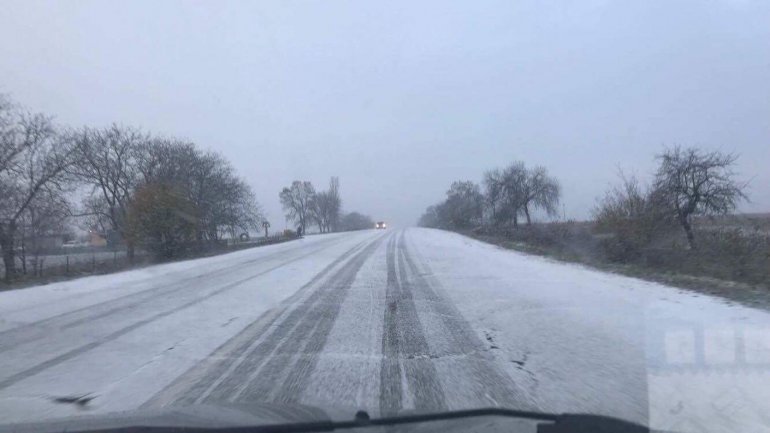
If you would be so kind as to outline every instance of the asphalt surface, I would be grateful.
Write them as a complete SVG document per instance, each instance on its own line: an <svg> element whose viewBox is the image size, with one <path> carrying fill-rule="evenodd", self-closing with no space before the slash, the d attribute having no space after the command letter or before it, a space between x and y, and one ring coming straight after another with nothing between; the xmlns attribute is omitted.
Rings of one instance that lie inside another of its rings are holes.
<svg viewBox="0 0 770 433"><path fill-rule="evenodd" d="M13 421L79 415L86 406L95 413L137 408L153 408L182 405L263 402L365 408L374 414L394 414L407 410L428 411L487 406L527 407L514 382L499 368L485 344L438 286L425 277L426 263L419 263L405 239L405 232L388 230L347 235L308 237L295 244L267 250L252 259L247 252L199 270L171 272L124 282L104 275L101 290L112 293L102 300L92 301L95 292L75 293L59 306L55 300L30 301L10 313L0 329L0 412ZM196 329L217 326L234 328L205 339L195 335ZM281 294L265 300L254 294L272 284ZM63 404L80 396L94 397L85 406ZM199 348L185 352L183 343L195 347L197 337ZM253 312L243 299L255 302ZM144 370L159 370L149 376ZM169 346L158 354L158 347Z"/></svg>
<svg viewBox="0 0 770 433"><path fill-rule="evenodd" d="M389 229L306 237L302 240L196 260L0 293L0 417L6 422L21 422L74 416L195 405L247 405L253 402L333 408L349 413L361 408L374 415L495 407L554 412L592 412L685 431L734 431L744 420L752 428L763 424L768 388L756 385L770 374L769 315L665 287L506 251L446 232L420 229L396 230Z"/></svg>
<svg viewBox="0 0 770 433"><path fill-rule="evenodd" d="M177 405L258 402L327 404L335 388L350 386L358 374L379 376L379 387L366 389L371 395L363 400L377 401L380 414L393 415L405 409L421 411L439 411L454 407L480 407L494 405L521 407L525 402L517 400L517 387L495 364L486 347L448 298L441 295L421 273L405 242L404 231L380 234L349 249L315 276L266 321L258 320L212 354L213 362L203 362L180 377L170 386L145 403L145 407ZM386 271L385 287L372 294L352 288L365 262L373 260L377 251ZM330 352L328 343L335 325L368 332L368 341L352 334L340 343L348 348L348 353ZM382 323L376 333L366 327L372 318L345 317L340 322L340 312L346 300L358 310L376 316ZM338 359L343 365L319 371L319 362L325 357ZM455 376L448 381L439 374L438 362ZM381 341L380 349L364 354L362 348L373 348ZM314 375L326 386L312 386ZM343 399L342 404L350 405L355 401ZM318 394L304 395L309 390L316 390Z"/></svg>

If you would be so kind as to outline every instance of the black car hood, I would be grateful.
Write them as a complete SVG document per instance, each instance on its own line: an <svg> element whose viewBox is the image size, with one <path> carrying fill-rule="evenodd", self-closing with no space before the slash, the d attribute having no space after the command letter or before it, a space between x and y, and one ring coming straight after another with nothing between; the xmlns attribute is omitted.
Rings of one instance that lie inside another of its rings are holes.
<svg viewBox="0 0 770 433"><path fill-rule="evenodd" d="M167 433L183 431L187 429L223 429L240 433L258 427L268 431L330 431L336 428L344 428L346 432L432 432L439 433L472 432L557 433L631 433L650 432L648 428L621 420L597 415L575 414L556 415L494 408L426 414L403 413L391 418L370 419L365 413L357 414L355 409L324 409L296 404L241 403L222 405L197 405L112 413L90 416L82 416L36 422L0 425L0 433L38 433L106 431L110 432L135 431Z"/></svg>
<svg viewBox="0 0 770 433"><path fill-rule="evenodd" d="M221 405L198 405L152 409L79 416L34 422L0 425L0 433L41 433L97 431L124 429L131 427L149 427L194 428L202 429L273 425L331 421L351 421L357 410L344 408L320 409L312 406L262 403L239 404ZM488 416L463 419L446 420L389 426L387 430L391 432L427 432L448 433L473 431L482 432L495 432L536 433L536 425L530 420ZM380 432L382 428L360 427L345 432Z"/></svg>
<svg viewBox="0 0 770 433"><path fill-rule="evenodd" d="M87 415L48 420L39 422L0 425L0 433L13 432L17 433L34 432L38 433L51 432L113 429L137 426L207 428L219 428L243 426L324 421L330 420L328 412L314 407L299 405L271 404L266 403L254 403L254 404L198 405L108 413L96 415ZM349 419L355 411L345 415Z"/></svg>

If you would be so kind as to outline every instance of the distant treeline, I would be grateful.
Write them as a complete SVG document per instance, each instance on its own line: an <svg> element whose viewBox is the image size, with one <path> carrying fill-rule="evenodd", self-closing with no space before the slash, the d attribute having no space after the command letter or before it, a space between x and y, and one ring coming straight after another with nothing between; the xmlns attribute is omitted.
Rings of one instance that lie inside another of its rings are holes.
<svg viewBox="0 0 770 433"><path fill-rule="evenodd" d="M374 223L370 217L356 212L342 214L342 202L339 190L339 181L338 177L332 177L327 191L316 191L311 182L297 180L280 192L279 197L285 212L286 219L294 222L304 231L312 224L316 224L320 233L329 232L359 230L373 228Z"/></svg>
<svg viewBox="0 0 770 433"><path fill-rule="evenodd" d="M633 265L656 271L675 272L754 284L767 281L770 276L770 235L767 230L744 218L716 218L734 212L738 203L746 199L746 184L738 180L732 169L737 159L735 155L718 152L706 152L696 148L673 147L656 156L658 166L649 185L644 185L635 178L621 174L618 184L610 188L598 202L591 221L579 223L568 221L545 224L531 224L531 212L535 208L555 217L560 197L559 183L543 168L527 169L524 163L516 162L503 169L491 170L483 175L482 187L469 181L454 182L447 191L445 200L427 209L418 223L423 226L463 231L490 242L521 247L526 250L594 264L617 263ZM518 223L523 217L528 222L525 227Z"/></svg>
<svg viewBox="0 0 770 433"><path fill-rule="evenodd" d="M678 224L684 232L690 250L697 247L693 225L693 218L704 215L724 215L734 211L738 203L747 198L744 192L747 185L736 180L732 168L738 156L716 152L704 152L696 148L684 148L676 146L657 156L659 163L653 182L649 187L644 187L634 178L621 175L621 184L610 189L594 210L595 221L599 229L613 234L629 248L637 248L650 242L661 227ZM544 167L528 169L523 162L515 162L506 168L487 171L483 178L483 190L472 181L457 181L451 185L443 202L428 208L419 221L421 226L444 228L468 228L480 225L518 227L519 218L526 217L527 225L531 225L531 211L538 208L551 216L556 215L561 194L558 181L550 176Z"/></svg>
<svg viewBox="0 0 770 433"><path fill-rule="evenodd" d="M219 154L200 150L194 143L177 138L154 136L135 128L116 125L103 128L69 128L56 125L48 115L30 112L5 96L0 96L0 241L7 282L15 278L17 254L37 254L42 247L40 240L67 232L74 216L78 218L86 229L125 244L129 257L133 256L135 248L140 247L164 259L180 255L226 236L234 237L258 229L262 220L260 208L249 185L237 175L231 164Z"/></svg>
<svg viewBox="0 0 770 433"><path fill-rule="evenodd" d="M531 169L519 160L502 169L495 169L485 172L483 180L483 190L472 181L457 181L452 183L443 202L429 207L419 220L419 225L427 227L464 229L485 224L503 226L518 227L520 218L525 218L528 225L532 223L532 211L540 209L551 215L556 214L561 193L561 189L557 180L550 176L545 168L540 166Z"/></svg>

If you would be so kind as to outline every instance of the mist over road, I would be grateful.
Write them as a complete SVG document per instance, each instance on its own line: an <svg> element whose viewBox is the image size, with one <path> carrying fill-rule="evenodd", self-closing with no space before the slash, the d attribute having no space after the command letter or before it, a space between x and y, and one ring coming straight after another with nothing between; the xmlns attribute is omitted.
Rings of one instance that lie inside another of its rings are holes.
<svg viewBox="0 0 770 433"><path fill-rule="evenodd" d="M299 241L184 262L0 293L0 417L7 422L181 405L268 402L368 410L373 415L495 406L561 412L594 412L659 426L727 431L739 421L754 429L766 425L762 406L770 397L758 384L770 378L770 315L659 285L504 250L447 232L425 229L367 231L307 237ZM93 395L86 408L54 402L55 397ZM718 417L720 410L743 410L737 418ZM719 401L728 385L734 392L731 402Z"/></svg>

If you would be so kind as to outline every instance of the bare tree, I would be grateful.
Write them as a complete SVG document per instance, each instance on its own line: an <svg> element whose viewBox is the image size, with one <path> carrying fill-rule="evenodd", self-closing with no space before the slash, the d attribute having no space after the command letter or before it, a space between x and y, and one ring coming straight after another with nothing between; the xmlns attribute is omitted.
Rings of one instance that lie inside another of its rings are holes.
<svg viewBox="0 0 770 433"><path fill-rule="evenodd" d="M445 203L448 212L448 223L451 227L462 228L467 228L481 221L483 206L483 196L480 191L478 185L470 181L454 181L446 193L447 197Z"/></svg>
<svg viewBox="0 0 770 433"><path fill-rule="evenodd" d="M540 208L550 215L556 214L561 191L558 181L548 175L546 168L538 166L531 170L527 169L522 161L517 161L502 170L498 169L487 171L484 175L485 202L491 221L496 224L507 223L517 227L519 214L526 216L527 224L531 224L531 210Z"/></svg>
<svg viewBox="0 0 770 433"><path fill-rule="evenodd" d="M703 152L695 148L682 148L678 146L667 150L657 157L660 162L654 184L656 192L685 231L690 248L694 249L696 245L692 225L693 215L725 214L734 210L738 202L747 198L744 192L746 184L736 181L732 167L737 159L736 155L717 152Z"/></svg>
<svg viewBox="0 0 770 433"><path fill-rule="evenodd" d="M284 188L279 195L287 220L297 222L304 232L311 217L311 207L316 193L312 184L308 181L293 181L290 187Z"/></svg>
<svg viewBox="0 0 770 433"><path fill-rule="evenodd" d="M118 234L126 242L128 258L133 259L134 253L134 242L127 230L127 213L131 202L132 194L139 180L138 166L136 157L138 149L148 140L148 136L135 129L115 125L101 130L86 128L71 133L77 161L72 167L72 173L83 183L90 187L90 193L83 204L99 222Z"/></svg>
<svg viewBox="0 0 770 433"><path fill-rule="evenodd" d="M51 245L50 240L60 236L65 230L65 223L71 214L70 204L66 199L64 190L57 188L45 188L30 204L22 215L18 224L21 234L18 239L20 246L20 255L23 273L27 274L27 262L30 261L33 266L33 273L38 276L42 269L42 261L40 257Z"/></svg>
<svg viewBox="0 0 770 433"><path fill-rule="evenodd" d="M518 217L525 202L525 198L524 187L528 174L524 163L519 161L511 164L502 171L502 196L501 207L497 214L500 221L504 221L516 228L518 225Z"/></svg>
<svg viewBox="0 0 770 433"><path fill-rule="evenodd" d="M558 206L561 190L558 181L547 174L547 170L543 166L539 166L527 171L521 186L521 191L522 209L525 215L527 221L527 225L531 225L530 209L533 208L544 210L550 217L558 213Z"/></svg>
<svg viewBox="0 0 770 433"><path fill-rule="evenodd" d="M48 192L52 193L65 188L65 171L72 161L67 142L62 140L49 117L41 114L30 114L19 109L5 99L0 101L0 247L2 251L5 270L5 280L10 282L16 275L15 258L17 231L21 220L36 200Z"/></svg>
<svg viewBox="0 0 770 433"><path fill-rule="evenodd" d="M9 173L12 167L17 164L17 156L26 149L27 143L21 138L20 112L16 104L4 95L0 94L0 173Z"/></svg>
<svg viewBox="0 0 770 433"><path fill-rule="evenodd" d="M330 222L330 214L331 200L328 191L321 191L314 194L311 200L309 211L311 219L317 224L320 232L323 233L329 230Z"/></svg>
<svg viewBox="0 0 770 433"><path fill-rule="evenodd" d="M484 184L484 199L489 218L494 223L496 223L498 219L498 209L503 199L503 175L500 169L495 169L484 172L483 186Z"/></svg>
<svg viewBox="0 0 770 433"><path fill-rule="evenodd" d="M331 177L329 190L318 192L313 196L310 206L310 212L311 218L318 224L320 233L335 231L339 221L341 206L341 200L339 194L339 182L337 177Z"/></svg>
<svg viewBox="0 0 770 433"><path fill-rule="evenodd" d="M339 226L342 208L342 202L339 189L339 178L335 176L330 179L330 184L328 192L330 202L329 217L329 227L330 231L339 231Z"/></svg>

